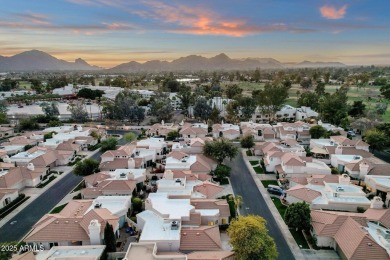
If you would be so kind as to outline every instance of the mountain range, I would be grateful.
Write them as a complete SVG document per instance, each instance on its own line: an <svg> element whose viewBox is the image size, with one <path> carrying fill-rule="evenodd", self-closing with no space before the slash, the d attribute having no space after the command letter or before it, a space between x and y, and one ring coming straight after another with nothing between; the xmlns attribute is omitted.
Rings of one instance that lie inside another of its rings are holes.
<svg viewBox="0 0 390 260"><path fill-rule="evenodd" d="M261 68L262 69L302 68L327 67L342 67L347 65L337 62L316 62L304 61L300 63L295 63L285 64L271 58L258 58L232 59L223 53L210 58L194 55L179 58L170 62L167 61L153 60L142 63L133 61L121 64L110 69L106 69L88 64L87 62L80 58L76 59L74 62L70 62L55 58L49 54L38 50L30 50L10 57L0 56L0 72L25 71L78 71L82 70L86 71L99 70L117 73L135 72L180 71L219 70L240 70Z"/></svg>

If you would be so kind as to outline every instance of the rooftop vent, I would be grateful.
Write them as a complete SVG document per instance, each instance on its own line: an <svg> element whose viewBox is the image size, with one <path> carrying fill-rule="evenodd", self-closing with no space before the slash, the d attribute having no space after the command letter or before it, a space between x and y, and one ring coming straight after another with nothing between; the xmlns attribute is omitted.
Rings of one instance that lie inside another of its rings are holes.
<svg viewBox="0 0 390 260"><path fill-rule="evenodd" d="M171 224L171 230L178 230L179 228L179 222L177 221L172 221Z"/></svg>
<svg viewBox="0 0 390 260"><path fill-rule="evenodd" d="M344 191L344 188L339 186L339 188L338 186L336 190L339 191Z"/></svg>
<svg viewBox="0 0 390 260"><path fill-rule="evenodd" d="M96 203L94 207L95 208L101 208L102 204L100 203Z"/></svg>
<svg viewBox="0 0 390 260"><path fill-rule="evenodd" d="M181 180L180 179L176 179L175 183L176 182L177 183L181 183Z"/></svg>
<svg viewBox="0 0 390 260"><path fill-rule="evenodd" d="M121 173L120 176L120 178L125 178L126 177L126 173Z"/></svg>

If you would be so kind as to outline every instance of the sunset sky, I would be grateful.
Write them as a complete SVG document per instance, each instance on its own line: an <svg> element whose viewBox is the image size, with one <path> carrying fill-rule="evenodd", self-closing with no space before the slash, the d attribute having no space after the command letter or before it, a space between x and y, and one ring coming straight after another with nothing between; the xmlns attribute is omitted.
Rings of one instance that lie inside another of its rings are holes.
<svg viewBox="0 0 390 260"><path fill-rule="evenodd" d="M390 64L390 0L352 0L348 1L336 0L267 0L132 0L0 0L0 55L9 56L31 49L37 49L47 52L56 57L70 61L80 57L94 65L109 67L133 60L141 62L153 59L171 60L183 56L194 54L210 57L223 52L233 58L258 57L271 57L283 62L299 62L304 60L319 61L339 61L348 64Z"/></svg>

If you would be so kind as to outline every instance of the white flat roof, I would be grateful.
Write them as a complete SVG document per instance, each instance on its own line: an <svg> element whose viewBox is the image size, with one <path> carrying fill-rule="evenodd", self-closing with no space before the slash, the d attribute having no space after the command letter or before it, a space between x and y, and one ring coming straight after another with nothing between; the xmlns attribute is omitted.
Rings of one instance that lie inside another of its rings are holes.
<svg viewBox="0 0 390 260"><path fill-rule="evenodd" d="M333 154L330 156L336 157L337 159L350 162L351 161L359 160L363 159L363 157L358 155L351 155L337 154Z"/></svg>
<svg viewBox="0 0 390 260"><path fill-rule="evenodd" d="M180 228L176 230L171 230L171 220L164 221L164 219L156 213L149 210L146 210L136 215L141 218L146 222L142 230L139 242L148 241L165 241L169 240L174 241L180 241Z"/></svg>
<svg viewBox="0 0 390 260"><path fill-rule="evenodd" d="M158 193L150 193L148 198L151 202L153 209L154 209L161 214L168 216L169 219L182 219L182 217L190 217L190 211L195 208L190 203L190 199L168 199L168 193L164 192L160 192Z"/></svg>
<svg viewBox="0 0 390 260"><path fill-rule="evenodd" d="M26 159L28 158L33 159L37 157L46 153L46 151L41 150L37 150L36 152L30 153L26 151L25 152L21 152L10 157L12 159Z"/></svg>
<svg viewBox="0 0 390 260"><path fill-rule="evenodd" d="M366 175L365 177L365 181L370 180L370 179L374 181L378 185L384 186L390 188L390 176L382 176L370 175Z"/></svg>
<svg viewBox="0 0 390 260"><path fill-rule="evenodd" d="M24 148L24 145L7 145L3 146L0 146L0 149L4 150L8 152L9 151L20 150L18 149Z"/></svg>
<svg viewBox="0 0 390 260"><path fill-rule="evenodd" d="M129 178L131 174L134 176L134 180L141 178L143 178L145 173L146 173L146 169L116 169L116 170L112 172L109 172L107 173L115 179L127 179L132 180L132 178L129 179ZM124 173L126 174L126 178L123 178L119 175L123 174Z"/></svg>
<svg viewBox="0 0 390 260"><path fill-rule="evenodd" d="M87 209L86 213L93 209L94 209L95 205L97 204L101 204L100 208L104 208L107 209L113 214L115 214L123 210L127 210L129 204L131 200L131 196L100 196L95 199L94 198L92 205Z"/></svg>
<svg viewBox="0 0 390 260"><path fill-rule="evenodd" d="M76 260L81 259L88 257L88 259L92 259L92 257L98 259L102 254L105 248L105 245L94 245L90 246L56 246L52 247L49 251L44 251L40 252L35 256L36 260L59 259L72 259Z"/></svg>

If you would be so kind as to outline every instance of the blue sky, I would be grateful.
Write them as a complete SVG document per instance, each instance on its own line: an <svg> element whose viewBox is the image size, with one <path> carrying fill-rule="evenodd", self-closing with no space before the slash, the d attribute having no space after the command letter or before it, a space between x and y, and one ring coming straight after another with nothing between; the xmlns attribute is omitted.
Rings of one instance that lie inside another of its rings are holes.
<svg viewBox="0 0 390 260"><path fill-rule="evenodd" d="M390 0L352 0L348 1L336 0L271 0L267 1L257 0L71 0L0 0L0 55L8 56L31 49L38 49L69 61L80 57L92 64L108 67L133 60L142 62L153 59L171 60L183 56L194 54L210 57L223 52L234 58L257 57L271 57L284 62L298 62L303 60L322 61L338 61L350 64L389 64L390 52Z"/></svg>

